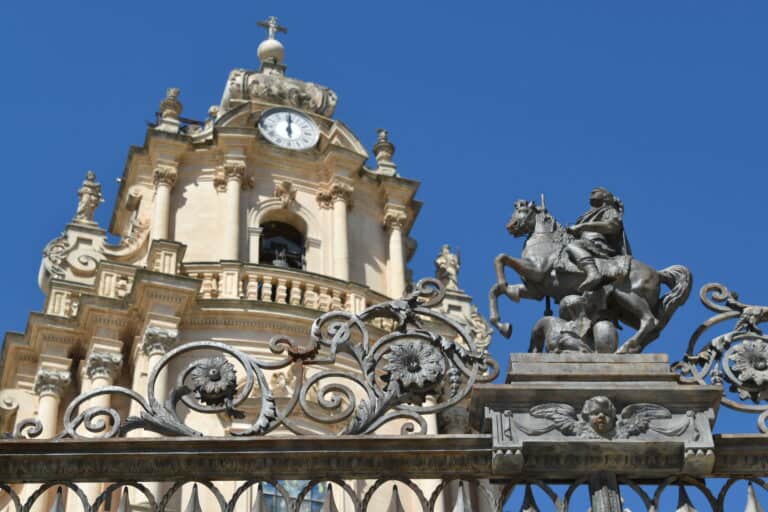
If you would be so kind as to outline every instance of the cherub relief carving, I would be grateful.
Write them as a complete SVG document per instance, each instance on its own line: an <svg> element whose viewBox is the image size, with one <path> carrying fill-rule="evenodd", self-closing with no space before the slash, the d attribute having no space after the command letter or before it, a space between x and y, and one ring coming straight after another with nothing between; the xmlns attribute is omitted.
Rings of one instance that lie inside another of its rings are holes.
<svg viewBox="0 0 768 512"><path fill-rule="evenodd" d="M539 419L548 420L549 424L534 426L529 422L522 422L518 419L514 420L519 429L529 435L537 436L556 430L566 436L574 436L587 439L628 439L650 431L656 432L666 436L677 436L685 432L693 422L692 415L688 414L683 418L674 421L672 413L664 407L649 403L639 403L627 405L618 414L615 406L609 398L604 396L595 396L584 402L581 412L577 413L575 408L565 403L546 403L532 407L529 412L530 417Z"/></svg>

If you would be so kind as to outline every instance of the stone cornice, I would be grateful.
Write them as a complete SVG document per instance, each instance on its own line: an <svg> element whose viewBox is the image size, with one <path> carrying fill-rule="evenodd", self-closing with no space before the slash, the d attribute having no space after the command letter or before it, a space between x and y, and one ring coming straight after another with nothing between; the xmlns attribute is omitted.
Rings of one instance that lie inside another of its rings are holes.
<svg viewBox="0 0 768 512"><path fill-rule="evenodd" d="M194 477L203 472L212 480L241 479L244 474L256 479L301 479L333 477L343 479L396 477L405 478L464 478L469 474L476 478L493 478L491 435L470 435L390 436L269 436L253 438L136 438L77 440L11 440L0 442L0 482L48 481L52 473L62 480L110 481L150 479L160 481ZM606 460L624 464L629 476L635 471L653 473L653 478L662 478L667 473L676 474L681 453L671 456L673 460L651 453L639 453L643 443L616 442L613 450L606 451L608 443L597 441L581 441L569 454L562 452L562 443L543 443L527 456L530 462L518 477L556 478L559 474L565 479L579 478L590 472L604 469ZM715 435L715 470L700 477L761 476L768 474L768 438L764 435Z"/></svg>

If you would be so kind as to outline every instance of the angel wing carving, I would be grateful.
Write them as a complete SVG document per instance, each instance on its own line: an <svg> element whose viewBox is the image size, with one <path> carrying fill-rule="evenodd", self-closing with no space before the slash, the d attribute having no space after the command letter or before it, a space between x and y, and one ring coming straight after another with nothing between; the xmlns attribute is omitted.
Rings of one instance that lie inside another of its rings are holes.
<svg viewBox="0 0 768 512"><path fill-rule="evenodd" d="M650 429L657 430L650 425L652 420L668 419L672 418L671 412L667 409L659 405L647 403L635 403L627 406L623 408L617 419L616 432L616 437L620 439L625 439L646 432Z"/></svg>
<svg viewBox="0 0 768 512"><path fill-rule="evenodd" d="M529 435L539 435L544 434L553 430L557 430L566 435L577 435L583 432L586 425L578 418L576 410L570 405L563 403L546 403L532 407L529 412L530 417L549 420L552 423L541 427L522 424L516 421L519 428L525 433Z"/></svg>

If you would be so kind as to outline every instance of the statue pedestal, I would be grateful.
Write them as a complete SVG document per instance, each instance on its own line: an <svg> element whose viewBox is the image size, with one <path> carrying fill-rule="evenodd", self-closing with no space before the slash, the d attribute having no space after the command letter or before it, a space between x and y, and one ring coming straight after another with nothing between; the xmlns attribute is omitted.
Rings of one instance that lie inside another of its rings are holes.
<svg viewBox="0 0 768 512"><path fill-rule="evenodd" d="M575 479L602 471L632 478L660 478L682 473L693 475L709 473L714 467L714 445L711 431L722 393L722 387L684 384L670 371L667 354L511 354L506 383L476 385L472 393L470 408L470 422L475 429L493 436L493 472L504 477L520 474L551 479Z"/></svg>

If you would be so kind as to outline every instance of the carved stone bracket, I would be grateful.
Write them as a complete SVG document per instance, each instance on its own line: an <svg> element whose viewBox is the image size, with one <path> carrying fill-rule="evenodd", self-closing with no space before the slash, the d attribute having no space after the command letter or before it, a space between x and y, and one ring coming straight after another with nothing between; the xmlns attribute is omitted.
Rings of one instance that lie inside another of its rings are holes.
<svg viewBox="0 0 768 512"><path fill-rule="evenodd" d="M122 364L122 355L118 353L108 352L91 352L88 357L86 363L86 374L90 379L103 378L113 381L119 371Z"/></svg>
<svg viewBox="0 0 768 512"><path fill-rule="evenodd" d="M163 355L171 349L176 343L178 336L178 329L166 328L151 326L146 329L141 347L143 352L148 356L155 355Z"/></svg>
<svg viewBox="0 0 768 512"><path fill-rule="evenodd" d="M53 394L57 396L61 396L63 392L69 385L71 381L70 372L62 370L56 370L40 368L35 377L34 388L34 392L39 395L49 394Z"/></svg>

